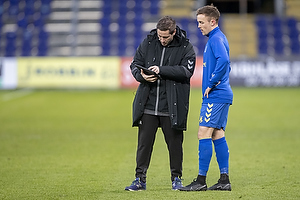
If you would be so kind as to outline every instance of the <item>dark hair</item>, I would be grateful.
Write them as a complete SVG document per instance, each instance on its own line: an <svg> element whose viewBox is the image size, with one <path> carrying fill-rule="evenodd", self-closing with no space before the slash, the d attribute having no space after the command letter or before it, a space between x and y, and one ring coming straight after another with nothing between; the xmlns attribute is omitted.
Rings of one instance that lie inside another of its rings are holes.
<svg viewBox="0 0 300 200"><path fill-rule="evenodd" d="M198 16L200 14L206 15L205 16L210 18L210 21L212 17L213 18L217 21L215 22L218 22L220 15L220 13L216 7L212 5L209 5L202 7L197 10L196 12L196 16Z"/></svg>
<svg viewBox="0 0 300 200"><path fill-rule="evenodd" d="M158 22L156 28L162 31L166 31L169 30L169 33L172 34L173 34L176 28L176 23L174 19L168 16L164 16L166 17L162 17Z"/></svg>

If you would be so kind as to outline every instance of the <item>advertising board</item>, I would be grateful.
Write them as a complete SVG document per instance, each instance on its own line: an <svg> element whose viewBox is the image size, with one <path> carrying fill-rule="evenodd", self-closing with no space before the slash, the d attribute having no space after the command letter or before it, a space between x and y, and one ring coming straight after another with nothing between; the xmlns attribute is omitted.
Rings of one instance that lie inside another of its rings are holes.
<svg viewBox="0 0 300 200"><path fill-rule="evenodd" d="M15 89L17 86L17 63L16 58L0 58L0 89Z"/></svg>
<svg viewBox="0 0 300 200"><path fill-rule="evenodd" d="M119 75L120 57L103 57L99 58L93 57L86 57L82 58L78 57L71 58L61 57L37 57L33 58L18 58L18 87L50 88L106 88L110 89L119 87Z"/></svg>
<svg viewBox="0 0 300 200"><path fill-rule="evenodd" d="M260 87L291 87L300 86L300 61L296 60L277 60L270 58L265 60L243 61L232 61L231 64L232 70L230 74L230 82L232 86Z"/></svg>

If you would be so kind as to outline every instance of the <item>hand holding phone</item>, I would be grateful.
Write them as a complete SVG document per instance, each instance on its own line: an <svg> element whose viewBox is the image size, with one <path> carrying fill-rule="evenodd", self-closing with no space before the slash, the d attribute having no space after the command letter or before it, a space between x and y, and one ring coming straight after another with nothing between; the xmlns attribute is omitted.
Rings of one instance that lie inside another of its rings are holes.
<svg viewBox="0 0 300 200"><path fill-rule="evenodd" d="M137 64L134 65L141 70L143 70L144 74L149 75L153 75L158 77L159 75L155 72L147 68Z"/></svg>

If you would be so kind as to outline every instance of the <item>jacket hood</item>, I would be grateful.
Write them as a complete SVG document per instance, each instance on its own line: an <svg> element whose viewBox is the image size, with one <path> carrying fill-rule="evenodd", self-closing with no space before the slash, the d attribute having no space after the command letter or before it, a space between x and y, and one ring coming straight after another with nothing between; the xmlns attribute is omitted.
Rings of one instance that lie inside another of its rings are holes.
<svg viewBox="0 0 300 200"><path fill-rule="evenodd" d="M173 40L170 44L170 46L177 46L179 45L184 41L188 40L186 35L186 31L180 28L176 25L176 32ZM150 35L149 33L148 38L152 38L154 40L158 40L157 31L157 29L153 29L150 31Z"/></svg>

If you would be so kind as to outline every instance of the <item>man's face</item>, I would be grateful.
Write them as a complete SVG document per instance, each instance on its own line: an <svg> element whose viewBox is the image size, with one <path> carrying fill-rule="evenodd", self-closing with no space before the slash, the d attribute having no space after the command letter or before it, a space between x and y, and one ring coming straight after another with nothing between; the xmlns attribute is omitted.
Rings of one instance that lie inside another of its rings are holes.
<svg viewBox="0 0 300 200"><path fill-rule="evenodd" d="M214 27L213 25L215 24L215 20L205 16L206 15L200 14L198 15L197 16L198 28L200 29L203 35L207 35Z"/></svg>
<svg viewBox="0 0 300 200"><path fill-rule="evenodd" d="M160 41L162 45L162 46L166 46L172 41L174 36L176 32L176 30L172 33L174 34L170 34L169 31L170 30L164 31L160 31L162 30L157 29L157 34Z"/></svg>

